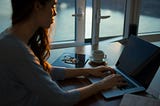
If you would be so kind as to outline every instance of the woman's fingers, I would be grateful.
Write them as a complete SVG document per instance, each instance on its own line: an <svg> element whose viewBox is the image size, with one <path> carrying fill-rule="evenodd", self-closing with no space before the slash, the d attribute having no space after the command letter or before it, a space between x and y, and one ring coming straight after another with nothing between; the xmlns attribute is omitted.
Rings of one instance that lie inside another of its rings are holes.
<svg viewBox="0 0 160 106"><path fill-rule="evenodd" d="M125 80L121 75L117 75L117 79L116 77L117 83L116 81L116 86L121 87L122 86L126 86L128 84Z"/></svg>
<svg viewBox="0 0 160 106"><path fill-rule="evenodd" d="M113 68L109 67L107 67L107 69L111 74L115 74L116 72Z"/></svg>
<svg viewBox="0 0 160 106"><path fill-rule="evenodd" d="M103 90L107 90L112 88L115 87L120 87L128 85L127 84L127 83L123 78L121 75L117 74L113 74L109 75L106 77L101 81L100 80Z"/></svg>
<svg viewBox="0 0 160 106"><path fill-rule="evenodd" d="M123 81L122 82L118 82L117 85L118 87L125 86L129 83Z"/></svg>

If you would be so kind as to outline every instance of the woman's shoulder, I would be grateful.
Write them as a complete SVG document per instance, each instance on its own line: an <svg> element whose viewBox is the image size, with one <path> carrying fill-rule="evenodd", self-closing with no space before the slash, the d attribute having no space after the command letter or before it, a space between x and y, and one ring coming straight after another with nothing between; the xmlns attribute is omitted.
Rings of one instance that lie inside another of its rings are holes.
<svg viewBox="0 0 160 106"><path fill-rule="evenodd" d="M30 54L33 54L29 47L21 41L15 37L11 34L7 33L3 34L1 32L0 36L2 36L4 37L1 37L0 42L0 48L1 52L0 53L0 57L11 58L21 59L25 59L25 58L27 59ZM18 58L19 57L21 58Z"/></svg>
<svg viewBox="0 0 160 106"><path fill-rule="evenodd" d="M23 43L20 43L15 37L14 38L12 34L6 33L1 33L0 36L1 36L0 41L0 49L5 50L12 50L12 49L16 51L17 50L21 50L22 44Z"/></svg>

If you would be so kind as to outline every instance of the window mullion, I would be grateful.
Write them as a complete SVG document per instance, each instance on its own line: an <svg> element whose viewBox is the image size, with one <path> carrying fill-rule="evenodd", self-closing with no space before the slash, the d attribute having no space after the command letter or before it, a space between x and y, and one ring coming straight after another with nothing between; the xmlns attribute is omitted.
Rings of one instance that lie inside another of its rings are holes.
<svg viewBox="0 0 160 106"><path fill-rule="evenodd" d="M92 6L93 10L92 17L92 36L91 34L92 38L92 45L97 45L99 41L99 32L100 26L99 28L100 24L100 18L99 18L101 15L100 10L101 4L101 0L92 0Z"/></svg>
<svg viewBox="0 0 160 106"><path fill-rule="evenodd" d="M75 29L76 41L78 43L84 43L85 39L85 14L86 0L76 0L76 12L75 16L76 24L74 25L76 25Z"/></svg>
<svg viewBox="0 0 160 106"><path fill-rule="evenodd" d="M138 31L139 18L140 12L140 6L141 0L126 0L126 10L125 15L124 30L124 38L128 38L129 36L133 34L133 35L137 35Z"/></svg>

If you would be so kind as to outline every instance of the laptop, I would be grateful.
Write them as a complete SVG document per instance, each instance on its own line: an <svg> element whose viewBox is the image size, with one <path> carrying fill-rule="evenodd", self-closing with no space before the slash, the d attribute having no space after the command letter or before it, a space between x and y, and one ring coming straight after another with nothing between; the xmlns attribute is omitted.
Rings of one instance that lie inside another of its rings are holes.
<svg viewBox="0 0 160 106"><path fill-rule="evenodd" d="M124 95L124 94L140 92L141 91L145 91L148 87L156 72L160 64L160 47L156 46L152 44L133 35L131 35L128 40L127 44L124 48L115 66L110 66L115 69L116 73L122 75L128 84L127 86L123 87L115 87L112 89L108 91L103 91L102 94L105 98L111 98ZM93 83L94 83L97 81L101 80L100 78L90 77L89 76L89 80Z"/></svg>

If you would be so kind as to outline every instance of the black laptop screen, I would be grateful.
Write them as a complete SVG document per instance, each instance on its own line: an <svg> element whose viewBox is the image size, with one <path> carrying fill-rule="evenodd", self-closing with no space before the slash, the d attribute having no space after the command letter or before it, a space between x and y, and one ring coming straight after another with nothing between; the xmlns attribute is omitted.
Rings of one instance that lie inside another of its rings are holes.
<svg viewBox="0 0 160 106"><path fill-rule="evenodd" d="M128 41L128 44L125 46L123 51L118 60L116 64L117 68L123 71L123 73L127 74L143 85L144 87L148 87L158 68L160 64L160 48L154 45L139 38L135 36L131 36Z"/></svg>

